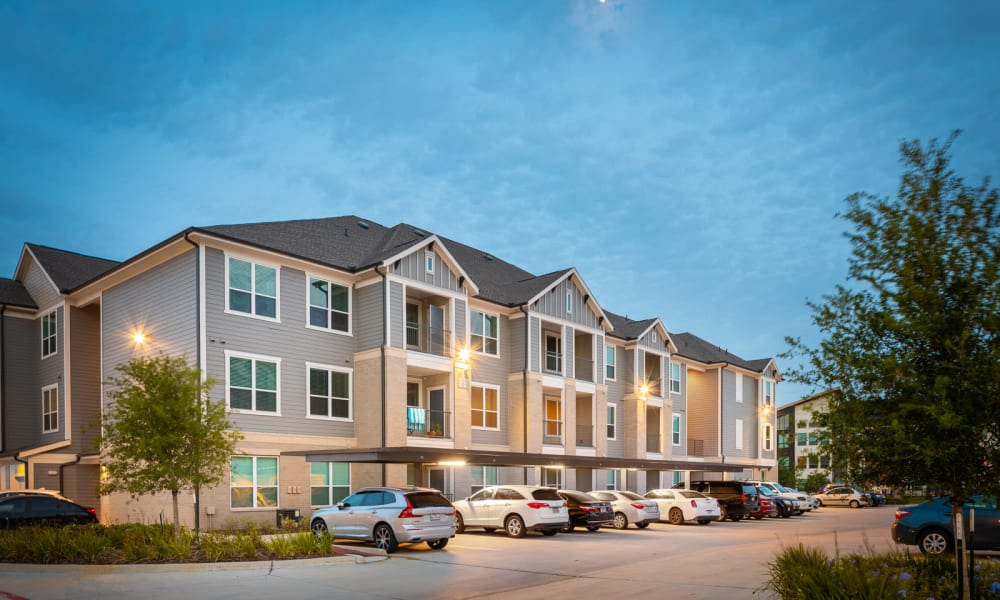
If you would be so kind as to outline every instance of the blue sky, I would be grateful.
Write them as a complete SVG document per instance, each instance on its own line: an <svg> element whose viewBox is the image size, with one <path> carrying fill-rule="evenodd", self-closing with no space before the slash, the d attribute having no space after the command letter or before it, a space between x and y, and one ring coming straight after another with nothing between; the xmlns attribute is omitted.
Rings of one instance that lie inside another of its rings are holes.
<svg viewBox="0 0 1000 600"><path fill-rule="evenodd" d="M704 2L611 0L466 2L14 2L0 3L0 276L12 276L23 242L32 242L112 259L127 258L190 226L358 214L389 226L404 221L476 246L538 274L575 265L602 306L633 318L661 317L670 331L689 331L748 359L778 355L787 334L817 341L805 300L818 300L845 279L848 248L835 215L855 190L892 196L899 186L898 141L946 137L953 128L965 131L954 148L954 166L971 182L997 174L1000 121L1000 2ZM787 383L779 386L779 403L788 403L811 390Z"/></svg>

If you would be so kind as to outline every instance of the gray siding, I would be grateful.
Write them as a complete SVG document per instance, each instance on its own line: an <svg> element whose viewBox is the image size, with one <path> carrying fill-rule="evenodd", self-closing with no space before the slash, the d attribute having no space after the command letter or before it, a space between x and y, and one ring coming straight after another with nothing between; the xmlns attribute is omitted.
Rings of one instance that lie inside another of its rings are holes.
<svg viewBox="0 0 1000 600"><path fill-rule="evenodd" d="M563 357L564 373L567 378L571 378L575 377L575 343L574 332L571 327L565 327L563 331L563 337L562 341L563 347Z"/></svg>
<svg viewBox="0 0 1000 600"><path fill-rule="evenodd" d="M383 324L382 297L383 284L381 283L372 284L359 288L355 288L352 306L354 312L352 316L353 322L353 329L356 339L356 351L362 351L381 347L383 333L382 328Z"/></svg>
<svg viewBox="0 0 1000 600"><path fill-rule="evenodd" d="M541 342L541 331L540 320L536 317L528 317L529 321L530 370L536 372L541 371L540 364Z"/></svg>
<svg viewBox="0 0 1000 600"><path fill-rule="evenodd" d="M638 345L644 347L666 353L668 349L665 339L661 332L655 327L654 328L641 337L638 341ZM657 339L656 343L652 341L652 333L656 332Z"/></svg>
<svg viewBox="0 0 1000 600"><path fill-rule="evenodd" d="M607 402L616 406L616 440L607 440L608 457L624 457L625 442L624 405L624 401ZM606 434L606 432L599 432L598 435L602 433ZM607 411L606 405L603 410ZM608 385L615 385L613 382ZM610 389L609 391L609 400L610 398Z"/></svg>
<svg viewBox="0 0 1000 600"><path fill-rule="evenodd" d="M224 312L226 288L224 276L224 253L209 248L206 255L206 330L208 339L207 360L209 374L220 383L212 393L217 398L225 398L227 369L225 351L253 354L279 359L279 390L280 416L252 414L233 414L230 419L242 431L349 437L354 435L354 423L306 418L307 392L306 362L353 369L354 337L306 327L306 273L286 266L280 268L280 323ZM354 392L354 413L358 411L358 397Z"/></svg>
<svg viewBox="0 0 1000 600"><path fill-rule="evenodd" d="M13 317L6 315L2 317L4 321L3 357L5 361L5 386L6 416L7 420L5 447L10 451L27 448L39 444L41 433L41 387L38 382L38 357L40 352L39 333L40 321Z"/></svg>
<svg viewBox="0 0 1000 600"><path fill-rule="evenodd" d="M435 252L435 268L433 274L427 273L425 266L425 259L429 251L425 247L400 259L389 268L390 273L409 279L453 291L461 291L462 287L458 283L459 275L450 269L443 261L441 255Z"/></svg>
<svg viewBox="0 0 1000 600"><path fill-rule="evenodd" d="M473 362L471 377L473 384L487 384L493 386L499 386L498 395L498 419L499 431L475 430L471 431L472 444L509 445L509 410L507 388L507 379L510 368L508 364L508 356L501 354L500 358L477 354ZM509 322L505 318L499 320L501 340L510 332Z"/></svg>
<svg viewBox="0 0 1000 600"><path fill-rule="evenodd" d="M390 292L389 299L390 329L390 346L397 348L403 348L405 337L405 309L404 286L398 282L389 282L389 288Z"/></svg>
<svg viewBox="0 0 1000 600"><path fill-rule="evenodd" d="M737 373L727 370L722 371L722 434L723 452L724 456L751 457L757 457L756 412L756 406L753 399L755 395L748 397L746 384L749 377L738 378ZM736 419L741 419L743 423L743 444L741 449L736 448ZM743 391L743 403L736 403L736 391L737 379L742 379L741 384Z"/></svg>
<svg viewBox="0 0 1000 600"><path fill-rule="evenodd" d="M605 382L606 368L606 359L604 341L604 336L595 336L594 339L595 379L595 383L602 384Z"/></svg>
<svg viewBox="0 0 1000 600"><path fill-rule="evenodd" d="M57 323L57 352L39 361L38 372L39 376L35 392L35 402L34 411L39 413L38 440L42 445L61 441L67 439L66 426L66 404L64 379L65 355L65 314L63 306L56 309ZM58 431L41 434L41 388L58 383ZM38 341L35 356L40 356L41 318L35 320L36 328L35 336Z"/></svg>
<svg viewBox="0 0 1000 600"><path fill-rule="evenodd" d="M583 295L570 278L561 282L550 290L531 306L531 309L546 315L569 321L582 326L596 329L598 325L598 316L583 301ZM572 295L572 305L573 310L571 314L566 312L566 299L567 293Z"/></svg>
<svg viewBox="0 0 1000 600"><path fill-rule="evenodd" d="M517 372L525 369L525 339L527 318L521 318L513 320L500 316L500 324L501 346L506 349L507 363L509 372Z"/></svg>
<svg viewBox="0 0 1000 600"><path fill-rule="evenodd" d="M100 307L96 304L81 309L75 308L71 309L70 325L71 329L71 362L70 360L72 391L70 400L72 411L72 447L75 452L86 453L93 451L93 443L99 430L101 403L101 383L100 344Z"/></svg>
<svg viewBox="0 0 1000 600"><path fill-rule="evenodd" d="M466 301L457 299L454 302L454 333L457 344L464 347L468 345L468 340L466 334L467 330L468 316Z"/></svg>
<svg viewBox="0 0 1000 600"><path fill-rule="evenodd" d="M603 380L607 387L607 399L608 403L619 403L623 401L626 388L623 378L625 373L623 370L623 363L626 359L626 353L623 347L616 345L616 355L615 380ZM602 373L606 372L602 359Z"/></svg>
<svg viewBox="0 0 1000 600"><path fill-rule="evenodd" d="M62 296L49 280L40 265L31 258L26 264L26 270L22 282L25 287L37 304L41 311L47 310L56 304L62 302Z"/></svg>

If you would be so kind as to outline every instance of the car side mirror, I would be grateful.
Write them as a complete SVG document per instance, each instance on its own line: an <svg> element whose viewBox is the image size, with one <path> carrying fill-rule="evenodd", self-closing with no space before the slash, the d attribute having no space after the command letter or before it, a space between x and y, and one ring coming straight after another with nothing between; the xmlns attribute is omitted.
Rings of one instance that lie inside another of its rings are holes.
<svg viewBox="0 0 1000 600"><path fill-rule="evenodd" d="M350 506L349 504L343 502L339 502L336 506L341 510Z"/></svg>

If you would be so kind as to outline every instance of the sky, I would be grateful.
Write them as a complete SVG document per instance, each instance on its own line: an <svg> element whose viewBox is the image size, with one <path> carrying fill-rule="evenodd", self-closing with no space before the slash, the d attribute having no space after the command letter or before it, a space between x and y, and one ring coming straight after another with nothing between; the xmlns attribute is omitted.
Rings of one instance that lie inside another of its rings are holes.
<svg viewBox="0 0 1000 600"><path fill-rule="evenodd" d="M400 2L113 2L9 0L0 5L0 277L12 277L25 241L122 261L191 226L357 215L390 226L404 221L489 252L538 275L574 266L602 307L634 319L659 317L670 332L691 332L745 359L776 357L787 350L786 335L819 343L806 300L819 301L847 279L846 221L836 217L848 195L860 191L892 197L900 184L899 142L943 138L960 128L951 163L972 184L1000 174L1000 2L825 2L576 0ZM787 381L777 387L780 405L816 390ZM795 367L796 358L775 359L780 371Z"/></svg>

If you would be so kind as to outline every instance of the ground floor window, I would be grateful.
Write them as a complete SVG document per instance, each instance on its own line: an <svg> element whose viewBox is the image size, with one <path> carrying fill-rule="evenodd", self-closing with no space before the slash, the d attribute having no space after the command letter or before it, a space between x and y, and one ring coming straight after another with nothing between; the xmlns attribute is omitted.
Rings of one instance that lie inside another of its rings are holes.
<svg viewBox="0 0 1000 600"><path fill-rule="evenodd" d="M231 508L265 508L278 506L278 457L237 456L231 458Z"/></svg>
<svg viewBox="0 0 1000 600"><path fill-rule="evenodd" d="M562 487L562 469L554 468L542 468L542 485L559 489Z"/></svg>
<svg viewBox="0 0 1000 600"><path fill-rule="evenodd" d="M608 470L607 475L606 488L609 490L615 490L622 489L619 487L620 477L620 471L616 470Z"/></svg>
<svg viewBox="0 0 1000 600"><path fill-rule="evenodd" d="M322 462L310 462L311 506L328 506L335 505L350 494L350 463Z"/></svg>
<svg viewBox="0 0 1000 600"><path fill-rule="evenodd" d="M471 493L473 494L485 487L498 484L498 468L493 466L473 466L471 469Z"/></svg>

